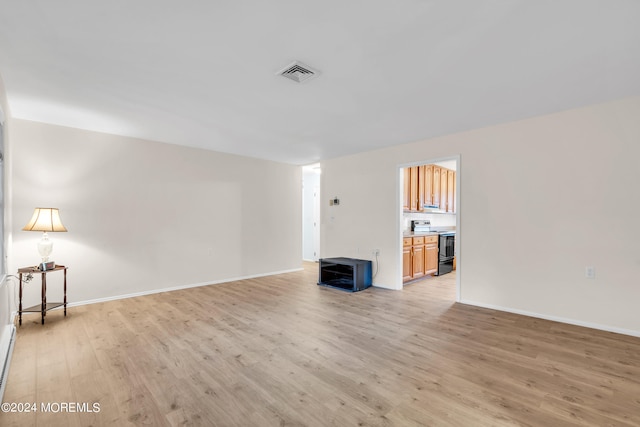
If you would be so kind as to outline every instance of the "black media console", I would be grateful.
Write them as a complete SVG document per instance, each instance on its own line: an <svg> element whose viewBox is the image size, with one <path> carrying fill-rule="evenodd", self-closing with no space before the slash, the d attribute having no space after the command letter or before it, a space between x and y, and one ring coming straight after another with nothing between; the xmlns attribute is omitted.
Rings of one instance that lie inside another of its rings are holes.
<svg viewBox="0 0 640 427"><path fill-rule="evenodd" d="M319 260L320 267L319 270L319 278L318 285L331 287L354 292L363 290L371 286L372 282L372 262L369 260L364 260L339 257L341 258L324 258Z"/></svg>

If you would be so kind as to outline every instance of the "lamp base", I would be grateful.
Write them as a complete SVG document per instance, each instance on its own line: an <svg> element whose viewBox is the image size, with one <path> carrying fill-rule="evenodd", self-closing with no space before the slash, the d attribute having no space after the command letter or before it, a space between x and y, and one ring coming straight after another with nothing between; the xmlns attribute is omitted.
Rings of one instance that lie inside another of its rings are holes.
<svg viewBox="0 0 640 427"><path fill-rule="evenodd" d="M38 242L37 247L43 263L48 261L50 255L52 251L53 243L49 238L47 232L43 232L42 239Z"/></svg>
<svg viewBox="0 0 640 427"><path fill-rule="evenodd" d="M38 270L43 271L51 270L55 268L55 262L53 261L49 261L45 262L42 262L42 263L38 265Z"/></svg>

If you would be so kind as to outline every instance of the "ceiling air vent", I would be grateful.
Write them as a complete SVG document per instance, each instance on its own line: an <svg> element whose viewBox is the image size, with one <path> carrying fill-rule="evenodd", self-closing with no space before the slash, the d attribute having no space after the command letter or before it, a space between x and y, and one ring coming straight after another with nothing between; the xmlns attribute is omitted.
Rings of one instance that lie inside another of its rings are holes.
<svg viewBox="0 0 640 427"><path fill-rule="evenodd" d="M301 83L305 81L309 80L318 75L319 72L298 61L295 61L277 73L296 82Z"/></svg>

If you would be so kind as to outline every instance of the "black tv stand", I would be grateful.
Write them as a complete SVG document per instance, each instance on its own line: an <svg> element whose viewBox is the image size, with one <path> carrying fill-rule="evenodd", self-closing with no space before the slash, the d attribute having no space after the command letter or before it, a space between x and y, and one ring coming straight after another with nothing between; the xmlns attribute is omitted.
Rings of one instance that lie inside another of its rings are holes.
<svg viewBox="0 0 640 427"><path fill-rule="evenodd" d="M340 257L338 258L326 258L320 259L319 278L318 285L354 292L363 290L371 286L372 282L372 264L370 260L365 260Z"/></svg>

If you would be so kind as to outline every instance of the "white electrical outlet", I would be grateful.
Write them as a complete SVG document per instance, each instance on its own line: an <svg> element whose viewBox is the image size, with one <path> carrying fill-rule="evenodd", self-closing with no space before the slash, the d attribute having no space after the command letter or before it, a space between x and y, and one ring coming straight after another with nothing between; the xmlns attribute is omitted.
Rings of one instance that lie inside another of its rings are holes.
<svg viewBox="0 0 640 427"><path fill-rule="evenodd" d="M585 274L586 278L592 279L595 278L595 270L594 266L587 266L585 269Z"/></svg>

